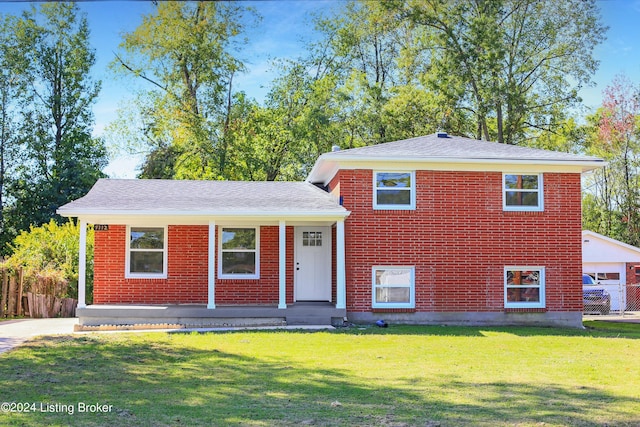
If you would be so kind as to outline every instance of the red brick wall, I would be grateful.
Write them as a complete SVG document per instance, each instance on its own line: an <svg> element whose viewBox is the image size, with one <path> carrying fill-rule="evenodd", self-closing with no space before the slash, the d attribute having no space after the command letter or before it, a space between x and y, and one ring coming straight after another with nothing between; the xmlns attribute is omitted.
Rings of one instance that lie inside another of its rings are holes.
<svg viewBox="0 0 640 427"><path fill-rule="evenodd" d="M110 225L109 231L99 231L95 233L94 274L94 304L137 303L142 304L194 303L207 304L208 257L208 226L168 226L168 274L166 279L125 279L126 233L126 225ZM216 280L216 304L276 304L278 300L278 226L262 226L260 230L260 279L252 280ZM292 303L293 297L293 227L287 227L287 300Z"/></svg>
<svg viewBox="0 0 640 427"><path fill-rule="evenodd" d="M332 183L332 189L340 179L340 191L345 208L352 212L345 224L346 239L347 311L371 311L372 265L415 265L416 291L416 311L466 311L471 312L504 311L504 267L511 265L545 266L546 270L546 307L548 311L582 311L581 276L581 215L580 174L544 173L544 212L504 212L502 206L502 174L493 172L416 171L417 207L415 211L391 211L373 210L372 170L343 170Z"/></svg>
<svg viewBox="0 0 640 427"><path fill-rule="evenodd" d="M638 266L638 263L626 263L626 309L635 311L640 309L640 286L637 285L640 283L640 266Z"/></svg>
<svg viewBox="0 0 640 427"><path fill-rule="evenodd" d="M544 174L544 212L503 212L502 207L502 173L420 171L416 172L417 206L416 211L374 211L372 207L372 170L342 170L332 182L331 189L340 181L340 194L351 215L345 222L346 252L347 310L354 311L371 311L371 268L375 265L413 265L416 273L416 311L504 311L504 265L544 266L546 270L546 306L549 311L582 311L580 174ZM111 225L109 231L95 232L94 304L123 303L207 303L207 260L208 226L168 226L168 279L125 279L126 226ZM216 304L276 304L278 300L278 226L262 226L260 234L260 280L216 280ZM293 274L294 228L289 226L287 230L287 303L293 303ZM335 301L335 274L332 294Z"/></svg>

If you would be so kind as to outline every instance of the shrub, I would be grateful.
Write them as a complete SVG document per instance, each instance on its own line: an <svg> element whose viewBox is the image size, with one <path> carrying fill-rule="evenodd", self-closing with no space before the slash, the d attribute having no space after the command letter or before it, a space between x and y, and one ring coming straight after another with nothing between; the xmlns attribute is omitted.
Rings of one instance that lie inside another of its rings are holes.
<svg viewBox="0 0 640 427"><path fill-rule="evenodd" d="M39 227L30 227L30 231L23 231L14 239L10 246L13 253L7 261L8 265L14 268L22 267L24 272L25 290L39 291L36 288L39 283L58 283L55 296L62 298L77 298L78 282L79 224L73 222L69 222L59 225L53 220ZM90 226L87 231L87 303L92 303L93 267L93 230Z"/></svg>

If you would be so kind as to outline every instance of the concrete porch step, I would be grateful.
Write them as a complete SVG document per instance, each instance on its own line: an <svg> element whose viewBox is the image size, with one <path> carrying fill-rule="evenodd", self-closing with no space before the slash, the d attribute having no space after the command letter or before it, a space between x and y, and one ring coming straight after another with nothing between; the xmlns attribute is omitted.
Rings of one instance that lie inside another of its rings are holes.
<svg viewBox="0 0 640 427"><path fill-rule="evenodd" d="M95 305L77 309L77 314L80 326L121 325L148 325L161 324L184 325L188 327L235 327L301 325L326 325L341 324L343 319L346 315L346 309L337 309L329 303L323 304L292 304L283 309L271 305L259 306L220 306L213 309L208 309L203 305Z"/></svg>
<svg viewBox="0 0 640 427"><path fill-rule="evenodd" d="M332 318L331 316L321 315L317 315L313 316L307 315L309 316L287 316L286 321L287 325L332 325L335 323L335 319L339 319L340 323L342 323L342 317L336 318Z"/></svg>

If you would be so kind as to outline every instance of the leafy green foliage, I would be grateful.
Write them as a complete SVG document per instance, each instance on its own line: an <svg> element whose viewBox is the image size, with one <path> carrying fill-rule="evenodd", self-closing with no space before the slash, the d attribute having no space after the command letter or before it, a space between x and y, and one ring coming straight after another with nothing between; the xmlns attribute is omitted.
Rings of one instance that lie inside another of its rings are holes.
<svg viewBox="0 0 640 427"><path fill-rule="evenodd" d="M22 24L26 27L25 53L30 65L26 72L30 80L35 82L27 96L24 113L25 120L23 133L29 159L21 173L23 183L17 185L16 193L20 201L32 214L19 224L18 229L24 229L31 224L43 224L56 215L55 211L60 205L84 195L97 179L104 175L99 171L106 165L106 152L102 141L91 137L91 128L93 121L91 106L99 92L100 83L91 81L90 71L95 61L95 53L89 46L89 30L86 18L80 17L77 5L69 3L48 3L26 14ZM35 201L29 197L29 190L34 188L38 191L39 197Z"/></svg>
<svg viewBox="0 0 640 427"><path fill-rule="evenodd" d="M476 2L458 1L406 1L385 2L353 1L342 4L331 15L315 17L315 29L319 36L307 46L307 53L298 59L278 62L278 77L273 81L263 106L232 90L233 76L245 69L230 49L242 34L244 10L235 4L163 2L134 32L125 35L122 45L125 55L116 61L117 68L150 84L152 89L141 96L135 108L142 119L121 128L136 134L149 152L141 176L187 179L245 179L286 180L303 178L319 154L329 151L332 145L350 148L422 135L438 130L514 144L534 144L538 138L548 138L541 145L561 144L550 135L569 133L567 109L578 104L577 89L588 84L597 64L592 55L594 47L602 41L605 28L601 25L594 2L576 0L557 4L528 0ZM572 150L576 147L566 143L562 149Z"/></svg>
<svg viewBox="0 0 640 427"><path fill-rule="evenodd" d="M27 81L24 71L27 66L26 58L22 54L22 48L19 37L15 37L17 31L19 34L19 18L12 16L0 16L0 253L4 253L5 246L15 235L16 231L6 219L6 213L12 202L12 194L10 189L16 173L25 159L21 149L22 145L20 134L20 127L21 117L19 104L27 89Z"/></svg>
<svg viewBox="0 0 640 427"><path fill-rule="evenodd" d="M418 25L425 27L430 35L429 57L431 66L424 76L426 83L430 89L445 96L454 107L471 113L469 118L474 126L474 135L478 138L513 144L519 144L537 130L552 131L559 125L557 112L578 104L577 89L588 83L598 64L593 58L593 49L603 40L605 28L600 24L595 1L540 2L529 0L502 1L498 0L481 2L431 0L395 2L393 7Z"/></svg>
<svg viewBox="0 0 640 427"><path fill-rule="evenodd" d="M21 230L49 222L50 218L56 218L56 209L63 204L83 196L102 174L101 169L106 166L107 158L103 140L91 137L93 118L91 108L100 88L100 83L91 79L90 72L95 60L95 53L89 46L89 30L86 18L80 15L78 6L72 3L45 3L26 12L19 18L12 18L8 37L12 42L2 48L6 54L11 46L9 68L3 71L10 74L23 85L14 91L15 99L12 112L16 115L12 124L4 120L10 131L4 133L3 144L16 144L11 155L20 153L12 158L12 167L3 171L3 184L7 194L3 208L2 240L8 241Z"/></svg>
<svg viewBox="0 0 640 427"><path fill-rule="evenodd" d="M71 222L59 225L53 220L39 227L31 227L29 231L23 231L11 243L13 254L8 258L7 263L15 268L23 267L25 282L32 285L36 283L39 278L57 278L67 282L67 287L59 297L77 298L78 280L78 262L80 229L78 224ZM93 230L90 226L87 232L87 301L92 302L93 274Z"/></svg>
<svg viewBox="0 0 640 427"><path fill-rule="evenodd" d="M619 76L606 88L602 107L589 119L589 131L587 142L587 149L589 153L605 159L609 164L587 178L587 192L583 201L583 227L636 246L640 245L640 87L633 85L625 76Z"/></svg>
<svg viewBox="0 0 640 427"><path fill-rule="evenodd" d="M243 63L232 53L241 40L240 36L244 30L244 15L251 11L233 3L207 2L162 2L151 15L144 17L142 24L133 32L125 34L121 46L123 52L112 65L117 71L144 80L152 88L142 94L138 104L141 124L130 131L144 134L143 144L151 147L143 175L147 177L174 177L184 179L224 179L230 176L229 148L234 144L230 126L233 119L233 76L244 69Z"/></svg>

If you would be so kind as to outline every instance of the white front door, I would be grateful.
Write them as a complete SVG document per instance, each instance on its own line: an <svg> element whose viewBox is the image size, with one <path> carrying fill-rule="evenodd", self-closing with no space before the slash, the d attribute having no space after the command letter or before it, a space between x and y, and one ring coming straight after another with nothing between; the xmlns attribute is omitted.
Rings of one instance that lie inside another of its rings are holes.
<svg viewBox="0 0 640 427"><path fill-rule="evenodd" d="M331 301L331 227L296 227L295 232L295 297L296 301Z"/></svg>

